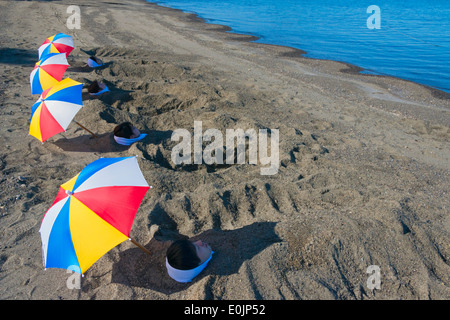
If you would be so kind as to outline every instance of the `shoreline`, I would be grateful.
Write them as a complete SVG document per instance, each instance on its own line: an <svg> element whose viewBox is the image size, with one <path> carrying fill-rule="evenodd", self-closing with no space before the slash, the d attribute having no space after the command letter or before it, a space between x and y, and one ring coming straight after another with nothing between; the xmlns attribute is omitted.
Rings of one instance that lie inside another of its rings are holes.
<svg viewBox="0 0 450 320"><path fill-rule="evenodd" d="M381 101L382 105L381 110L406 117L429 122L436 122L447 127L449 122L447 114L450 110L450 94L432 87L409 80L389 75L376 75L359 73L364 69L358 66L345 62L323 59L317 59L303 56L307 52L301 49L285 46L253 42L258 37L246 34L234 33L231 27L224 25L209 23L195 13L189 13L179 9L163 6L143 0L137 2L152 5L169 16L174 15L176 19L198 27L197 32L214 35L220 41L234 41L241 42L251 48L261 49L264 53L275 58L280 57L301 63L307 67L312 67L312 71L311 75L319 77L328 77L343 82L356 83L360 90L364 92L369 100L373 101L369 106L377 107ZM309 68L306 73L311 72Z"/></svg>
<svg viewBox="0 0 450 320"><path fill-rule="evenodd" d="M436 98L427 88L403 80L341 72L349 67L344 63L297 57L298 49L248 42L249 36L224 32L226 27L204 23L198 17L142 0L85 0L78 3L82 16L81 29L69 30L66 26L68 0L55 1L0 1L0 42L4 44L0 53L0 112L4 125L0 126L0 240L0 297L5 300L393 300L441 300L449 298L449 189L450 153L449 100ZM43 269L39 230L43 215L51 205L61 185L79 173L87 165L99 158L136 156L145 180L153 187L144 197L134 221L130 236L152 253L150 258L128 240L113 248L92 265L81 280L81 289L69 289L67 285L69 275L65 269ZM95 80L104 82L111 91L98 97L90 97L85 91L83 107L73 119L97 134L96 139L76 125L42 143L28 134L30 110L37 97L30 94L29 77L37 56L37 49L46 36L65 31L74 38L75 46L69 57L70 66L64 75L87 86ZM223 133L228 129L279 129L279 166L276 175L261 176L262 165L242 164L181 166L172 162L171 154L176 144L170 137L177 128L192 131L195 121L202 121L202 130L215 129ZM215 253L207 268L190 284L174 283L165 270L165 253L172 240L187 238L209 242ZM113 127L125 121L131 122L148 137L128 147L116 145L112 135ZM367 270L372 264L381 268L381 289L373 290L367 287ZM90 54L98 57L107 65L97 69L88 69L85 64Z"/></svg>
<svg viewBox="0 0 450 320"><path fill-rule="evenodd" d="M310 57L304 56L309 53L303 49L284 45L279 45L263 42L259 42L259 44L283 48L292 50L293 51L281 54L284 57L300 58L321 61L325 61L339 63L345 65L348 69L342 69L342 73L348 73L372 77L377 77L390 78L407 82L417 85L419 85L430 91L436 98L450 100L450 92L411 80L405 79L397 76L385 74L363 74L360 72L368 69L366 69L354 64L343 61ZM154 2L143 1L162 8L178 11L181 15L187 15L187 19L192 22L196 23L200 22L209 25L220 27L213 31L221 31L229 34L236 35L243 38L236 39L245 42L253 42L261 39L258 36L234 31L230 26L208 22L207 19L201 17L196 13L184 11L184 10L158 4ZM221 25L224 28L220 28Z"/></svg>

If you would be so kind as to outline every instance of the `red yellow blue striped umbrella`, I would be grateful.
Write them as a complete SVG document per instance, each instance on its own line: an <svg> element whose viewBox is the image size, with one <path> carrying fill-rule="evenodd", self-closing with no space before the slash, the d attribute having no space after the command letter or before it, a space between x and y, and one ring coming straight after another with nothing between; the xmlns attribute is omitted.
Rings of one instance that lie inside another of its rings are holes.
<svg viewBox="0 0 450 320"><path fill-rule="evenodd" d="M35 137L42 142L55 135L66 130L68 126L76 114L82 107L82 84L69 78L67 78L44 91L36 103L32 107L29 134Z"/></svg>
<svg viewBox="0 0 450 320"><path fill-rule="evenodd" d="M62 80L64 73L69 65L67 61L65 53L52 53L45 56L35 64L35 66L30 75L30 81L32 94L41 94L45 90L55 85Z"/></svg>
<svg viewBox="0 0 450 320"><path fill-rule="evenodd" d="M149 187L140 170L136 157L122 157L120 158L101 158L91 163L72 179L61 185L58 193L52 205L45 214L40 227L44 268L55 268L70 269L82 274L104 254L122 242L129 239L149 254L149 251L133 240L129 238L134 219L140 205Z"/></svg>
<svg viewBox="0 0 450 320"><path fill-rule="evenodd" d="M39 59L41 59L47 55L53 53L65 53L67 57L74 48L73 38L70 36L63 33L59 33L47 38L39 48Z"/></svg>

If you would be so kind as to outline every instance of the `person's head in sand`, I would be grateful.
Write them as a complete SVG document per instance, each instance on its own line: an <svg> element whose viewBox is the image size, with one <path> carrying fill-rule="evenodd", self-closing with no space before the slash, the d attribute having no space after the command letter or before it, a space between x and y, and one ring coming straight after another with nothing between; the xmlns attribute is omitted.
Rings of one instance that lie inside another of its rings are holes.
<svg viewBox="0 0 450 320"><path fill-rule="evenodd" d="M92 82L87 89L87 90L89 94L93 95L106 91L107 89L106 85L102 82L96 80Z"/></svg>
<svg viewBox="0 0 450 320"><path fill-rule="evenodd" d="M98 81L93 81L89 86L87 90L88 90L89 93L96 93L100 91L101 90L99 85Z"/></svg>
<svg viewBox="0 0 450 320"><path fill-rule="evenodd" d="M213 252L211 248L207 243L200 240L194 242L187 240L178 240L173 242L167 250L166 257L166 267L170 277L178 282L189 282L201 272L206 266L212 257Z"/></svg>
<svg viewBox="0 0 450 320"><path fill-rule="evenodd" d="M102 64L103 63L102 60L95 56L90 56L89 60L90 59L99 64Z"/></svg>
<svg viewBox="0 0 450 320"><path fill-rule="evenodd" d="M140 136L140 132L132 123L128 122L125 122L118 125L114 128L114 136L128 139L132 139L136 138Z"/></svg>
<svg viewBox="0 0 450 320"><path fill-rule="evenodd" d="M148 134L142 133L131 123L129 122L125 122L118 125L114 128L114 139L118 144L122 145L129 146L134 143L145 138Z"/></svg>
<svg viewBox="0 0 450 320"><path fill-rule="evenodd" d="M90 56L88 59L88 63L87 61L88 66L93 68L101 66L104 64L102 60L97 57L93 56Z"/></svg>

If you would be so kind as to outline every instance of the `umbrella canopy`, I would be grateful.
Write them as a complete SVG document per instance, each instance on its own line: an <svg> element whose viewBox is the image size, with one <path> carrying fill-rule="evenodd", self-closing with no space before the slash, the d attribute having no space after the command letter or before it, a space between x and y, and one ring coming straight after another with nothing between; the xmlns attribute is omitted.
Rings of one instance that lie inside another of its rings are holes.
<svg viewBox="0 0 450 320"><path fill-rule="evenodd" d="M71 36L61 33L59 33L47 38L39 48L39 59L41 59L47 55L53 53L65 53L67 57L74 48L73 38Z"/></svg>
<svg viewBox="0 0 450 320"><path fill-rule="evenodd" d="M32 94L41 94L45 90L53 86L62 80L64 73L69 65L67 61L65 53L52 53L45 56L35 64L35 66L30 75L30 81Z"/></svg>
<svg viewBox="0 0 450 320"><path fill-rule="evenodd" d="M76 114L82 107L82 84L69 78L67 78L44 91L36 103L32 107L29 134L43 142L55 134L65 131Z"/></svg>
<svg viewBox="0 0 450 320"><path fill-rule="evenodd" d="M43 218L40 230L42 245L44 268L79 269L79 273L83 273L104 254L122 242L128 239L136 213L149 187L140 170L136 157L124 157L120 158L101 158L88 165L77 175L66 183L62 184L54 202Z"/></svg>

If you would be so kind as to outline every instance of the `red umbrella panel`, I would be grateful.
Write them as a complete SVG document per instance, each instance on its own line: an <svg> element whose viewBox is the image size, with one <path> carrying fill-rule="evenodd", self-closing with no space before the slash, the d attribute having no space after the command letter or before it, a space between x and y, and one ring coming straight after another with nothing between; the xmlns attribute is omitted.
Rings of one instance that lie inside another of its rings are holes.
<svg viewBox="0 0 450 320"><path fill-rule="evenodd" d="M64 74L67 69L69 65L67 61L65 53L54 53L47 55L36 63L35 66L30 75L30 82L32 94L42 94L43 91L55 85L63 79Z"/></svg>
<svg viewBox="0 0 450 320"><path fill-rule="evenodd" d="M45 214L40 229L45 268L68 268L72 266L77 266L80 273L84 273L91 265L112 248L129 238L130 233L135 216L146 193L150 188L140 170L136 157L123 157L121 158L101 158L88 165L76 176L62 185L52 205ZM137 243L133 242L142 249L148 253L146 249Z"/></svg>
<svg viewBox="0 0 450 320"><path fill-rule="evenodd" d="M66 130L68 126L76 114L82 107L82 84L69 78L66 78L54 86L44 91L36 103L32 107L30 122L30 127L29 134L37 138L42 142L55 135Z"/></svg>
<svg viewBox="0 0 450 320"><path fill-rule="evenodd" d="M47 55L54 53L66 53L66 58L74 48L73 38L70 36L63 33L59 33L47 38L44 42L39 48L39 59L41 59Z"/></svg>

